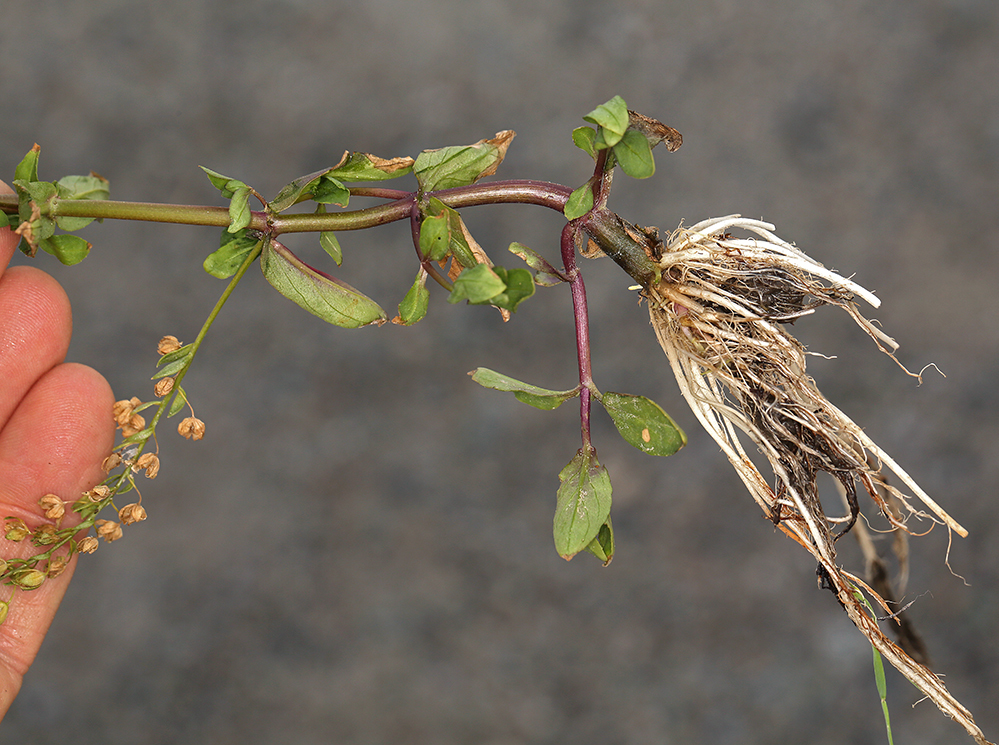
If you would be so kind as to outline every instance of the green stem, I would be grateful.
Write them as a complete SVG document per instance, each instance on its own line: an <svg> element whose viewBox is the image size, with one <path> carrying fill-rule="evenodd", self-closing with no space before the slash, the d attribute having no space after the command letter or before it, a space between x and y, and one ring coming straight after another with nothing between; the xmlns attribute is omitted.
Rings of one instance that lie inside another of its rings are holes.
<svg viewBox="0 0 999 745"><path fill-rule="evenodd" d="M285 233L358 230L410 218L417 194L390 190L375 190L368 187L354 187L351 192L359 196L402 197L386 203L363 209L323 214L282 214L271 218L263 211L253 212L249 228L274 236ZM92 200L52 200L52 216L121 219L225 227L231 223L228 208L220 207ZM561 212L571 191L568 187L548 182L528 180L509 180L476 184L433 192L434 196L455 209L499 203L518 203L542 206ZM579 224L594 241L631 276L645 287L657 277L657 266L648 256L637 231L614 213L598 204L596 208L579 220ZM17 196L0 194L0 208L7 212L17 212ZM600 181L597 197L604 202L609 184Z"/></svg>
<svg viewBox="0 0 999 745"><path fill-rule="evenodd" d="M138 458L145 448L150 439L154 439L156 427L164 414L169 410L172 400L179 394L180 384L189 369L199 348L222 308L248 269L261 253L264 241L260 241L248 255L229 283L204 322L187 355L187 362L174 377L173 395L166 395L158 405L156 412L147 429L151 434L138 444L134 458ZM92 527L105 506L116 496L121 488L131 477L130 469L126 466L124 471L120 474L106 501L96 504L92 515L79 523L72 532L50 547L47 551L32 558L36 562L51 557L56 550L64 545L80 531Z"/></svg>
<svg viewBox="0 0 999 745"><path fill-rule="evenodd" d="M181 383L204 339L219 313L246 272L262 251L264 243L261 239L247 256L228 284L205 321L191 346L186 363L174 377L174 396L166 396L160 405L150 425L154 429L164 412L168 410L168 402L176 396Z"/></svg>

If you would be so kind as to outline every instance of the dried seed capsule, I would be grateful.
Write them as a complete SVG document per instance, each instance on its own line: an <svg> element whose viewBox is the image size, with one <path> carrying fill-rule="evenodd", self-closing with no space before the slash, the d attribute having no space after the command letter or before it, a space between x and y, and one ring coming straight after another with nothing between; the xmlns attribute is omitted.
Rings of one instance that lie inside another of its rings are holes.
<svg viewBox="0 0 999 745"><path fill-rule="evenodd" d="M54 494L48 494L39 499L38 504L48 519L57 520L63 516L65 511L64 501Z"/></svg>
<svg viewBox="0 0 999 745"><path fill-rule="evenodd" d="M165 377L156 382L154 389L154 394L158 397L162 397L170 393L173 389L175 381L173 377Z"/></svg>
<svg viewBox="0 0 999 745"><path fill-rule="evenodd" d="M120 524L109 520L98 520L95 522L97 535L102 538L107 542L112 542L122 537L122 529Z"/></svg>
<svg viewBox="0 0 999 745"><path fill-rule="evenodd" d="M119 512L119 518L123 525L130 525L145 520L147 516L145 509L139 503L132 503L122 508Z"/></svg>
<svg viewBox="0 0 999 745"><path fill-rule="evenodd" d="M126 424L121 426L122 433L123 437L128 437L139 432L145 428L145 418L138 414L133 414Z"/></svg>
<svg viewBox="0 0 999 745"><path fill-rule="evenodd" d="M46 574L49 579L54 578L60 575L65 570L68 565L68 558L64 555L50 557L46 567Z"/></svg>
<svg viewBox="0 0 999 745"><path fill-rule="evenodd" d="M90 491L84 493L84 495L90 502L97 503L101 502L111 494L111 488L104 484L95 485Z"/></svg>
<svg viewBox="0 0 999 745"><path fill-rule="evenodd" d="M158 343L157 349L158 353L162 356L177 350L182 346L176 336L168 335L161 338Z"/></svg>
<svg viewBox="0 0 999 745"><path fill-rule="evenodd" d="M96 551L99 545L98 539L92 536L87 536L78 543L77 550L81 553L91 554Z"/></svg>
<svg viewBox="0 0 999 745"><path fill-rule="evenodd" d="M178 431L180 435L188 439L195 440L199 440L203 438L205 431L205 425L203 421L194 417L187 417L178 424Z"/></svg>
<svg viewBox="0 0 999 745"><path fill-rule="evenodd" d="M105 458L102 464L102 468L107 474L122 464L122 458L120 454L116 452L112 452L107 458Z"/></svg>

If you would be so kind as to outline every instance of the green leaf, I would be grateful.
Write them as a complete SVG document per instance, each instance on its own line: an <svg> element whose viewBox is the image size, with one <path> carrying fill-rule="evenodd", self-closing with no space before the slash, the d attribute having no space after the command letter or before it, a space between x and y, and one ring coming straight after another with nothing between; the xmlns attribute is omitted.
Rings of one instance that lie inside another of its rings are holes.
<svg viewBox="0 0 999 745"><path fill-rule="evenodd" d="M630 444L648 454L662 456L672 455L686 444L686 436L667 414L654 402L644 396L606 392L599 398L600 402L606 409L622 437Z"/></svg>
<svg viewBox="0 0 999 745"><path fill-rule="evenodd" d="M613 529L609 514L607 520L601 527L596 537L587 545L586 550L593 554L602 561L604 566L608 566L614 555L615 549Z"/></svg>
<svg viewBox="0 0 999 745"><path fill-rule="evenodd" d="M74 265L82 261L88 255L92 245L78 236L64 234L60 234L41 240L38 245L45 251L55 256L63 265Z"/></svg>
<svg viewBox="0 0 999 745"><path fill-rule="evenodd" d="M417 158L413 167L421 192L428 192L469 185L488 175L494 174L503 159L511 141L515 135L513 131L507 130L497 133L493 139L480 141L470 146L455 146L423 151Z"/></svg>
<svg viewBox="0 0 999 745"><path fill-rule="evenodd" d="M384 311L372 300L349 285L311 267L303 262L288 249L277 241L267 241L264 246L261 261L262 272L269 283L282 294L306 310L328 322L346 328L355 328L370 324L382 324L387 320Z"/></svg>
<svg viewBox="0 0 999 745"><path fill-rule="evenodd" d="M342 251L335 233L333 232L322 232L320 235L320 245L328 255L330 255L339 267L342 263Z"/></svg>
<svg viewBox="0 0 999 745"><path fill-rule="evenodd" d="M176 393L172 402L167 417L173 417L183 409L187 403L186 392L179 386L174 389Z"/></svg>
<svg viewBox="0 0 999 745"><path fill-rule="evenodd" d="M192 344L187 344L174 351L161 356L157 362L157 367L161 367L165 365L173 363L177 360L186 358L191 352Z"/></svg>
<svg viewBox="0 0 999 745"><path fill-rule="evenodd" d="M268 208L271 213L275 214L279 213L301 201L310 198L312 189L322 176L334 169L328 168L296 179L282 188L274 199L268 201Z"/></svg>
<svg viewBox="0 0 999 745"><path fill-rule="evenodd" d="M579 387L565 391L555 391L528 384L492 370L480 367L469 373L473 380L484 387L501 391L514 392L517 400L542 410L553 410L569 399L579 395Z"/></svg>
<svg viewBox="0 0 999 745"><path fill-rule="evenodd" d="M515 312L518 305L535 293L535 284L532 276L527 269L519 268L508 270L499 266L493 266L492 270L506 286L505 290L488 299L488 303L496 307Z"/></svg>
<svg viewBox="0 0 999 745"><path fill-rule="evenodd" d="M423 223L421 223L420 244L422 255L435 261L443 261L449 253L453 255L463 267L471 267L479 263L470 244L470 236L459 213L436 198L431 198L425 210ZM431 220L426 238L423 233L423 225Z"/></svg>
<svg viewBox="0 0 999 745"><path fill-rule="evenodd" d="M343 181L378 181L396 178L407 174L413 171L414 160L409 157L398 157L390 159L384 159L367 153L346 151L340 163L328 172L332 176Z"/></svg>
<svg viewBox="0 0 999 745"><path fill-rule="evenodd" d="M398 325L411 326L424 318L428 310L429 298L429 292L426 287L427 272L421 267L413 284L400 303L398 309L400 314L392 321Z"/></svg>
<svg viewBox="0 0 999 745"><path fill-rule="evenodd" d="M108 180L94 174L86 176L66 176L55 183L59 197L63 199L86 200L106 200L110 196Z"/></svg>
<svg viewBox="0 0 999 745"><path fill-rule="evenodd" d="M230 224L226 230L230 233L236 233L245 228L251 223L252 215L249 207L250 187L239 187L233 193L229 206Z"/></svg>
<svg viewBox="0 0 999 745"><path fill-rule="evenodd" d="M607 522L610 513L612 489L608 471L597 462L595 451L591 448L579 450L576 455L559 474L560 486L558 490L553 532L556 549L559 555L568 560L585 548L597 537L602 526Z"/></svg>
<svg viewBox="0 0 999 745"><path fill-rule="evenodd" d="M549 287L567 281L564 276L539 254L528 247L514 241L509 247L509 251L527 263L529 267L537 272L534 280L538 285Z"/></svg>
<svg viewBox="0 0 999 745"><path fill-rule="evenodd" d="M82 200L107 200L110 196L108 179L92 174L88 176L66 176L55 183L59 199ZM78 217L56 217L57 224L62 230L71 231L79 230L92 222L94 218Z"/></svg>
<svg viewBox="0 0 999 745"><path fill-rule="evenodd" d="M342 251L337 237L334 231L320 232L320 244L323 249L335 262L339 267L342 263ZM326 214L326 209L325 204L317 204L316 214Z"/></svg>
<svg viewBox="0 0 999 745"><path fill-rule="evenodd" d="M566 203L564 210L565 217L569 220L573 220L585 215L593 208L594 202L593 192L590 182L589 182L576 189L571 193Z"/></svg>
<svg viewBox="0 0 999 745"><path fill-rule="evenodd" d="M651 147L648 138L638 131L632 129L627 131L618 143L614 147L613 151L622 169L627 175L639 179L651 177L655 171L655 165Z"/></svg>
<svg viewBox="0 0 999 745"><path fill-rule="evenodd" d="M597 132L593 128L585 126L581 126L572 131L572 139L575 145L595 159L597 154L596 141Z"/></svg>
<svg viewBox="0 0 999 745"><path fill-rule="evenodd" d="M296 179L281 189L276 197L268 203L268 209L273 214L277 214L298 203L310 199L321 204L334 203L344 207L348 205L350 194L340 179L331 175L339 167L331 167Z"/></svg>
<svg viewBox="0 0 999 745"><path fill-rule="evenodd" d="M161 366L151 378L153 380L176 375L188 365L190 360L187 354L183 358L176 359Z"/></svg>
<svg viewBox="0 0 999 745"><path fill-rule="evenodd" d="M33 257L41 244L54 235L56 227L55 219L50 216L51 202L58 191L53 183L15 179L13 183L19 199L19 219L22 223L27 222L29 229L24 232L19 247L26 255ZM51 254L59 250L58 245L43 248Z"/></svg>
<svg viewBox="0 0 999 745"><path fill-rule="evenodd" d="M231 199L237 190L250 188L243 182L223 175L203 166L199 166L206 174L211 182L221 193L226 199Z"/></svg>
<svg viewBox="0 0 999 745"><path fill-rule="evenodd" d="M319 178L312 190L313 194L312 197L313 201L322 204L336 204L343 207L347 207L349 201L350 193L343 183L337 179L325 174Z"/></svg>
<svg viewBox="0 0 999 745"><path fill-rule="evenodd" d="M487 304L492 298L507 290L506 284L487 264L477 264L463 270L455 280L451 293L447 299L448 302L453 304L466 300L472 304Z"/></svg>
<svg viewBox="0 0 999 745"><path fill-rule="evenodd" d="M227 229L221 233L220 248L208 256L203 263L204 270L210 275L220 279L226 279L234 275L245 260L247 256L261 240L245 229L231 234Z"/></svg>
<svg viewBox="0 0 999 745"><path fill-rule="evenodd" d="M607 147L613 147L622 137L628 128L629 124L629 116L626 102L619 96L614 96L612 99L598 107L583 118L587 121L597 125L602 128L604 141Z"/></svg>
<svg viewBox="0 0 999 745"><path fill-rule="evenodd" d="M450 231L449 220L446 214L435 216L425 216L421 222L419 240L420 251L422 256L433 261L442 261L450 251Z"/></svg>
<svg viewBox="0 0 999 745"><path fill-rule="evenodd" d="M25 197L27 202L34 202L39 209L47 216L50 207L50 203L58 194L58 190L55 184L47 182L19 180L15 180L14 184ZM22 219L28 219L31 215L22 213Z"/></svg>
<svg viewBox="0 0 999 745"><path fill-rule="evenodd" d="M36 143L20 162L15 170L14 180L21 180L27 182L34 182L38 180L38 164L40 152L40 146Z"/></svg>

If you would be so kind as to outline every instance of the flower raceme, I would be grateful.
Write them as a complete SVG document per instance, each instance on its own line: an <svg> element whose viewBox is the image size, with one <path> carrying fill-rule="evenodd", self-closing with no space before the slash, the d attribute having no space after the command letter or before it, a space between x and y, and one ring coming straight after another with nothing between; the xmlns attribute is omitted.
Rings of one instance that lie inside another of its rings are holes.
<svg viewBox="0 0 999 745"><path fill-rule="evenodd" d="M911 478L848 417L826 399L806 372L806 348L787 331L787 324L827 304L844 309L886 354L892 357L897 344L861 315L853 299L858 296L876 308L880 301L863 287L829 270L777 236L769 224L736 215L708 220L673 233L658 260L662 279L647 291L651 321L685 398L702 425L717 442L756 501L772 521L809 550L819 562L825 582L836 573L834 542L854 525L859 513L858 483L895 528L904 529L909 516L938 520L962 536L967 532L945 512ZM824 470L841 483L850 511L845 517L828 517L820 501L815 477ZM772 488L745 451L740 435L748 437L770 463L776 486ZM924 512L912 503L912 498L886 482L882 472L886 467L930 512ZM903 507L899 512L881 496L885 491ZM735 237L732 230L748 233L750 237Z"/></svg>

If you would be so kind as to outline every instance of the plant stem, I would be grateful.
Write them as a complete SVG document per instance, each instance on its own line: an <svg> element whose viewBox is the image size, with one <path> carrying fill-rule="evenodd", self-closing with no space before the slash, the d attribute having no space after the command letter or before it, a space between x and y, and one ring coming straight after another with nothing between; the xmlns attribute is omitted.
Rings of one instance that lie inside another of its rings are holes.
<svg viewBox="0 0 999 745"><path fill-rule="evenodd" d="M591 395L594 385L592 376L591 355L588 328L588 312L585 287L582 276L575 263L576 246L579 235L579 228L572 223L568 223L563 229L561 236L561 250L565 276L569 279L574 312L580 387L580 416L583 450L592 450L590 427Z"/></svg>

